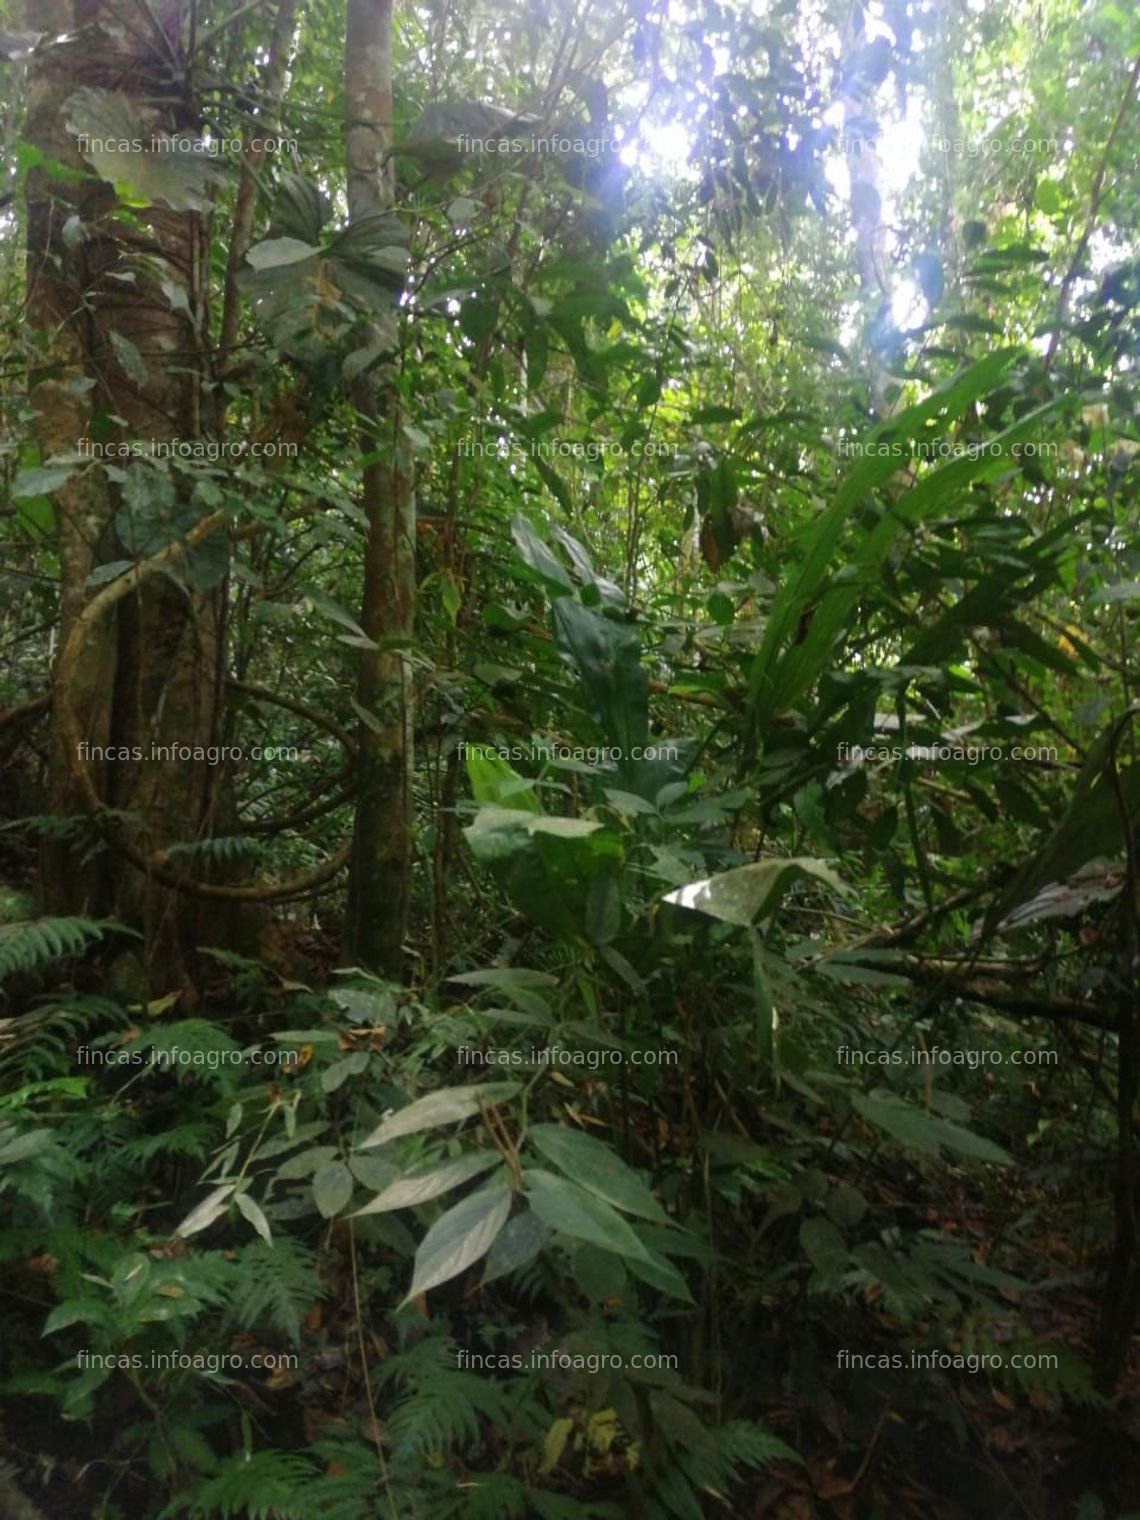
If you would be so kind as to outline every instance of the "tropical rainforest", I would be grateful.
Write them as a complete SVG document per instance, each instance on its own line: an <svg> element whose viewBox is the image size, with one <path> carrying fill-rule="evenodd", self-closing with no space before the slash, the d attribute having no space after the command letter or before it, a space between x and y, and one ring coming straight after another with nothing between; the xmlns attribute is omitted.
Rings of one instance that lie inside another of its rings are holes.
<svg viewBox="0 0 1140 1520"><path fill-rule="evenodd" d="M1140 1495L1140 11L1117 0L0 0L0 1518L11 1520L1136 1520Z"/></svg>

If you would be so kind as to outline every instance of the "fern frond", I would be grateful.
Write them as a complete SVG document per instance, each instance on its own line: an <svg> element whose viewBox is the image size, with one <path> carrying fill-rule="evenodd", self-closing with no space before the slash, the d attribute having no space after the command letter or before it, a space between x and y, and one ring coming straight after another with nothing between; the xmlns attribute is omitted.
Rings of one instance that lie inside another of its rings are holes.
<svg viewBox="0 0 1140 1520"><path fill-rule="evenodd" d="M381 1469L375 1448L359 1442L325 1440L316 1443L312 1449L325 1464L325 1471L297 1494L298 1505L321 1520L372 1520L375 1515L389 1513Z"/></svg>
<svg viewBox="0 0 1140 1520"><path fill-rule="evenodd" d="M446 1453L459 1446L477 1447L481 1442L480 1413L500 1427L505 1421L505 1407L493 1381L474 1373L453 1370L445 1373L433 1372L415 1380L411 1392L390 1411L386 1425L395 1465L415 1464L430 1453Z"/></svg>
<svg viewBox="0 0 1140 1520"><path fill-rule="evenodd" d="M31 972L62 958L79 954L92 943L102 939L104 933L112 929L131 933L126 927L107 920L98 921L82 917L52 917L0 925L0 979L19 973Z"/></svg>
<svg viewBox="0 0 1140 1520"><path fill-rule="evenodd" d="M514 1520L527 1514L528 1508L527 1490L522 1482L511 1474L504 1472L488 1472L469 1475L463 1486L461 1506L454 1512L464 1520Z"/></svg>
<svg viewBox="0 0 1140 1520"><path fill-rule="evenodd" d="M0 833L12 831L27 832L40 837L67 843L74 848L83 848L82 859L86 861L107 848L102 834L92 819L85 814L44 815L27 815L0 826Z"/></svg>
<svg viewBox="0 0 1140 1520"><path fill-rule="evenodd" d="M712 1434L716 1444L718 1457L736 1469L757 1469L781 1460L802 1466L802 1459L797 1452L761 1425L748 1420L734 1420L713 1429Z"/></svg>
<svg viewBox="0 0 1140 1520"><path fill-rule="evenodd" d="M192 1070L199 1076L214 1074L223 1070L232 1075L236 1069L236 1059L242 1047L227 1034L219 1024L211 1020L196 1018L166 1024L147 1033L132 1046L132 1052L154 1052L149 1058L159 1070L176 1072ZM206 1059L196 1060L199 1056L205 1058L216 1051L218 1062L211 1067Z"/></svg>
<svg viewBox="0 0 1140 1520"><path fill-rule="evenodd" d="M513 1418L508 1407L510 1385L455 1367L455 1347L447 1337L428 1336L389 1358L380 1369L380 1382L395 1386L403 1392L387 1415L387 1431L394 1467L416 1467L428 1453L445 1453L459 1447L478 1447L482 1442L480 1415L502 1430L510 1427Z"/></svg>
<svg viewBox="0 0 1140 1520"><path fill-rule="evenodd" d="M127 1011L111 999L92 995L61 996L57 994L5 1023L0 1034L0 1063L19 1075L6 1077L3 1085L8 1091L22 1080L36 1080L53 1073L75 1074L75 1048L94 1026L107 1030L126 1026L130 1020Z"/></svg>
<svg viewBox="0 0 1140 1520"><path fill-rule="evenodd" d="M141 1166L161 1155L183 1155L199 1161L204 1160L210 1151L214 1138L214 1131L209 1125L190 1122L153 1135L144 1135L123 1144L119 1151L119 1159L127 1165Z"/></svg>
<svg viewBox="0 0 1140 1520"><path fill-rule="evenodd" d="M237 1252L228 1298L228 1317L237 1329L244 1331L258 1327L275 1329L295 1345L300 1341L302 1315L327 1294L327 1287L316 1272L316 1252L290 1236L281 1235L270 1245L260 1239L249 1242Z"/></svg>
<svg viewBox="0 0 1140 1520"><path fill-rule="evenodd" d="M166 853L168 858L180 864L203 863L229 866L251 865L263 858L268 847L265 841L249 836L219 836L194 841L182 842L169 846Z"/></svg>
<svg viewBox="0 0 1140 1520"><path fill-rule="evenodd" d="M236 1454L220 1464L217 1473L199 1485L190 1497L186 1511L192 1520L317 1520L314 1512L302 1504L298 1496L315 1475L311 1462L300 1456L275 1450Z"/></svg>

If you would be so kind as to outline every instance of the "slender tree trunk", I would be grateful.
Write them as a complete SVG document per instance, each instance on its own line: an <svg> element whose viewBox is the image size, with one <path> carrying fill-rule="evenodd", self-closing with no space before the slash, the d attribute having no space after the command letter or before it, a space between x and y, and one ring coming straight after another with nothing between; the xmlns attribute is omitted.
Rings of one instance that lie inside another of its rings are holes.
<svg viewBox="0 0 1140 1520"><path fill-rule="evenodd" d="M361 450L364 457L362 504L367 521L360 625L378 648L361 653L356 697L364 715L359 732L358 795L350 874L346 952L350 960L399 979L403 971L403 944L408 915L411 857L413 731L411 681L406 649L414 624L415 557L415 509L411 468L401 437L401 412L394 388L369 374L354 386ZM347 150L349 215L354 224L393 206L395 185L390 159L392 108L391 41L392 0L349 0L346 35Z"/></svg>
<svg viewBox="0 0 1140 1520"><path fill-rule="evenodd" d="M113 187L93 178L66 123L68 99L80 88L115 91L149 131L173 131L195 125L187 105L173 105L167 67L180 38L180 0L155 0L142 10L124 0L28 0L28 26L71 35L39 52L30 75L27 137L37 147L83 175L64 183L33 172L28 181L28 314L52 345L29 387L42 451L75 455L99 418L117 418L115 441L191 439L211 430L209 391L205 384L206 266L201 215L154 205L122 216ZM66 672L67 698L79 716L84 744L117 753L114 760L84 759L102 801L129 814L131 835L150 851L197 836L211 788L206 762L152 756L152 746L207 746L217 726L221 597L153 576L101 623L76 666ZM200 930L196 912L111 851L86 862L72 843L45 850L41 886L48 911L115 912L146 927L149 958L164 981L176 980ZM93 460L56 493L61 594L61 648L94 592L87 579L100 564L137 557L139 550L123 540L126 485ZM58 720L63 694L58 671L50 782L51 810L64 816L86 811ZM131 483L145 488L158 474L150 461L120 460ZM169 474L182 511L187 509L185 479L173 470Z"/></svg>

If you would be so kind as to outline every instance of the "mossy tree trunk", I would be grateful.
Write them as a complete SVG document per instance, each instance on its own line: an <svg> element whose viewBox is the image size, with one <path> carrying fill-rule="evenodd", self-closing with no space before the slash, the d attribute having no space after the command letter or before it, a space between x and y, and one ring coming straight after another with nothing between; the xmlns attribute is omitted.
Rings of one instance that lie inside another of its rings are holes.
<svg viewBox="0 0 1140 1520"><path fill-rule="evenodd" d="M41 45L32 64L26 137L42 153L76 171L72 180L34 169L28 180L28 306L34 329L51 335L48 348L33 359L30 392L43 457L93 451L82 440L123 443L198 438L212 431L206 293L207 223L201 211L121 204L112 185L93 175L68 124L70 99L81 89L113 92L149 133L197 128L189 101L181 101L182 0L154 0L146 8L117 0L28 0L26 25L64 40ZM151 758L152 746L210 746L220 732L223 618L220 591L153 575L117 604L69 668L56 667L56 718L50 770L50 809L67 817L87 810L76 774L86 765L107 808L126 811L131 836L150 851L205 833L220 792L218 771L203 761ZM194 514L190 481L174 467L148 458L85 463L56 494L61 605L60 651L96 588L89 579L101 566L141 556L125 525L124 505L144 502L152 489L169 491L179 522ZM42 875L43 906L50 912L117 913L146 928L149 959L158 981L170 981L201 934L216 943L221 926L205 926L198 912L109 849L85 861L82 850L68 840L45 848ZM62 739L59 706L66 699L78 715L88 751L77 756Z"/></svg>

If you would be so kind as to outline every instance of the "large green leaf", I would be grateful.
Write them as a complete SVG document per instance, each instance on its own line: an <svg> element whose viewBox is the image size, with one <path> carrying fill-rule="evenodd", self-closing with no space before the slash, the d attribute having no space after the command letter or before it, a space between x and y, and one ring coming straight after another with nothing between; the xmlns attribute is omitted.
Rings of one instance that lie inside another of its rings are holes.
<svg viewBox="0 0 1140 1520"><path fill-rule="evenodd" d="M489 1253L482 1281L484 1285L498 1278L517 1270L535 1258L551 1239L551 1230L531 1210L527 1209L511 1218L496 1239Z"/></svg>
<svg viewBox="0 0 1140 1520"><path fill-rule="evenodd" d="M236 1183L227 1183L216 1188L209 1194L187 1215L176 1229L175 1234L180 1238L186 1238L208 1227L227 1210L231 1196L235 1192Z"/></svg>
<svg viewBox="0 0 1140 1520"><path fill-rule="evenodd" d="M794 857L788 859L763 861L734 869L667 893L663 901L702 912L727 923L748 927L758 918L775 912L788 889L794 882L805 877L814 878L841 892L849 890L844 882L822 861L806 857Z"/></svg>
<svg viewBox="0 0 1140 1520"><path fill-rule="evenodd" d="M481 862L491 864L526 847L529 841L537 834L552 836L561 840L583 840L602 829L601 823L593 820L552 816L536 815L523 809L509 809L490 804L481 808L474 822L464 832L475 856Z"/></svg>
<svg viewBox="0 0 1140 1520"><path fill-rule="evenodd" d="M351 1199L353 1188L353 1178L347 1166L337 1158L321 1166L314 1176L312 1186L314 1200L318 1210L323 1217L330 1218L339 1213Z"/></svg>
<svg viewBox="0 0 1140 1520"><path fill-rule="evenodd" d="M496 1151L470 1154L442 1163L432 1163L414 1169L406 1175L391 1182L354 1217L397 1209L415 1207L457 1187L490 1168L502 1159Z"/></svg>
<svg viewBox="0 0 1140 1520"><path fill-rule="evenodd" d="M478 749L468 745L464 757L467 774L475 801L499 805L511 809L536 813L540 812L540 804L536 793L505 759L488 746Z"/></svg>
<svg viewBox="0 0 1140 1520"><path fill-rule="evenodd" d="M558 939L583 942L588 939L587 914L593 884L600 874L620 861L622 853L619 837L595 820L540 815L486 805L463 833L476 858L496 873L518 910Z"/></svg>
<svg viewBox="0 0 1140 1520"><path fill-rule="evenodd" d="M851 1095L852 1106L862 1118L912 1150L931 1157L937 1156L940 1148L973 1160L1008 1165L1013 1161L1008 1153L994 1143L951 1121L926 1112L885 1091L877 1090L871 1094L856 1092Z"/></svg>
<svg viewBox="0 0 1140 1520"><path fill-rule="evenodd" d="M1042 847L1023 864L984 921L987 933L1046 887L1075 875L1082 866L1100 855L1117 855L1125 850L1129 830L1135 828L1140 815L1140 764L1116 762L1114 777L1113 735L1119 737L1124 725L1140 708L1131 709L1096 739L1081 770L1065 813Z"/></svg>
<svg viewBox="0 0 1140 1520"><path fill-rule="evenodd" d="M469 1196L443 1214L427 1232L416 1253L412 1284L404 1302L454 1278L487 1253L507 1220L514 1194L507 1188L494 1187Z"/></svg>
<svg viewBox="0 0 1140 1520"><path fill-rule="evenodd" d="M648 735L648 677L640 662L640 642L636 629L617 622L567 596L554 601L552 611L555 641L561 652L572 660L580 676L588 710L601 729L609 745L620 751L619 763L632 759L633 749L646 746Z"/></svg>
<svg viewBox="0 0 1140 1520"><path fill-rule="evenodd" d="M562 596L573 592L573 583L569 573L544 542L528 519L517 513L512 522L512 536L521 557L530 570L542 580L549 595Z"/></svg>
<svg viewBox="0 0 1140 1520"><path fill-rule="evenodd" d="M529 1127L527 1137L545 1157L587 1189L623 1211L661 1223L668 1223L668 1217L641 1179L608 1145L569 1127L551 1124L540 1124Z"/></svg>
<svg viewBox="0 0 1140 1520"><path fill-rule="evenodd" d="M519 1090L516 1082L502 1082L440 1089L421 1098L386 1119L358 1146L357 1150L371 1149L407 1135L461 1121L478 1112L482 1103L499 1101L514 1095Z"/></svg>
<svg viewBox="0 0 1140 1520"><path fill-rule="evenodd" d="M350 374L370 366L395 349L398 340L393 314L405 282L408 233L401 220L392 213L377 212L335 235L327 245L321 247L291 235L273 236L249 247L237 281L249 300L259 324L280 350L303 363L317 363L331 347L356 344L360 334L359 317L370 318L369 339L363 348L355 347ZM315 218L312 205L301 220L311 226Z"/></svg>
<svg viewBox="0 0 1140 1520"><path fill-rule="evenodd" d="M209 185L224 179L228 171L226 161L210 151L195 134L158 132L140 123L126 97L112 91L87 86L72 94L64 105L66 128L77 136L80 153L94 168L100 178L112 184L124 201L146 205L161 201L176 211L212 212Z"/></svg>
<svg viewBox="0 0 1140 1520"><path fill-rule="evenodd" d="M688 1285L678 1269L662 1256L651 1251L646 1259L628 1258L629 1270L638 1278L661 1291L690 1304L694 1301Z"/></svg>
<svg viewBox="0 0 1140 1520"><path fill-rule="evenodd" d="M10 493L13 499L28 499L57 491L81 469L80 463L65 463L67 464L29 467L20 470L12 484Z"/></svg>
<svg viewBox="0 0 1140 1520"><path fill-rule="evenodd" d="M524 1183L533 1210L540 1220L552 1229L577 1239L584 1240L625 1257L648 1261L651 1254L626 1221L603 1199L572 1182L546 1171L528 1168L524 1172Z"/></svg>

